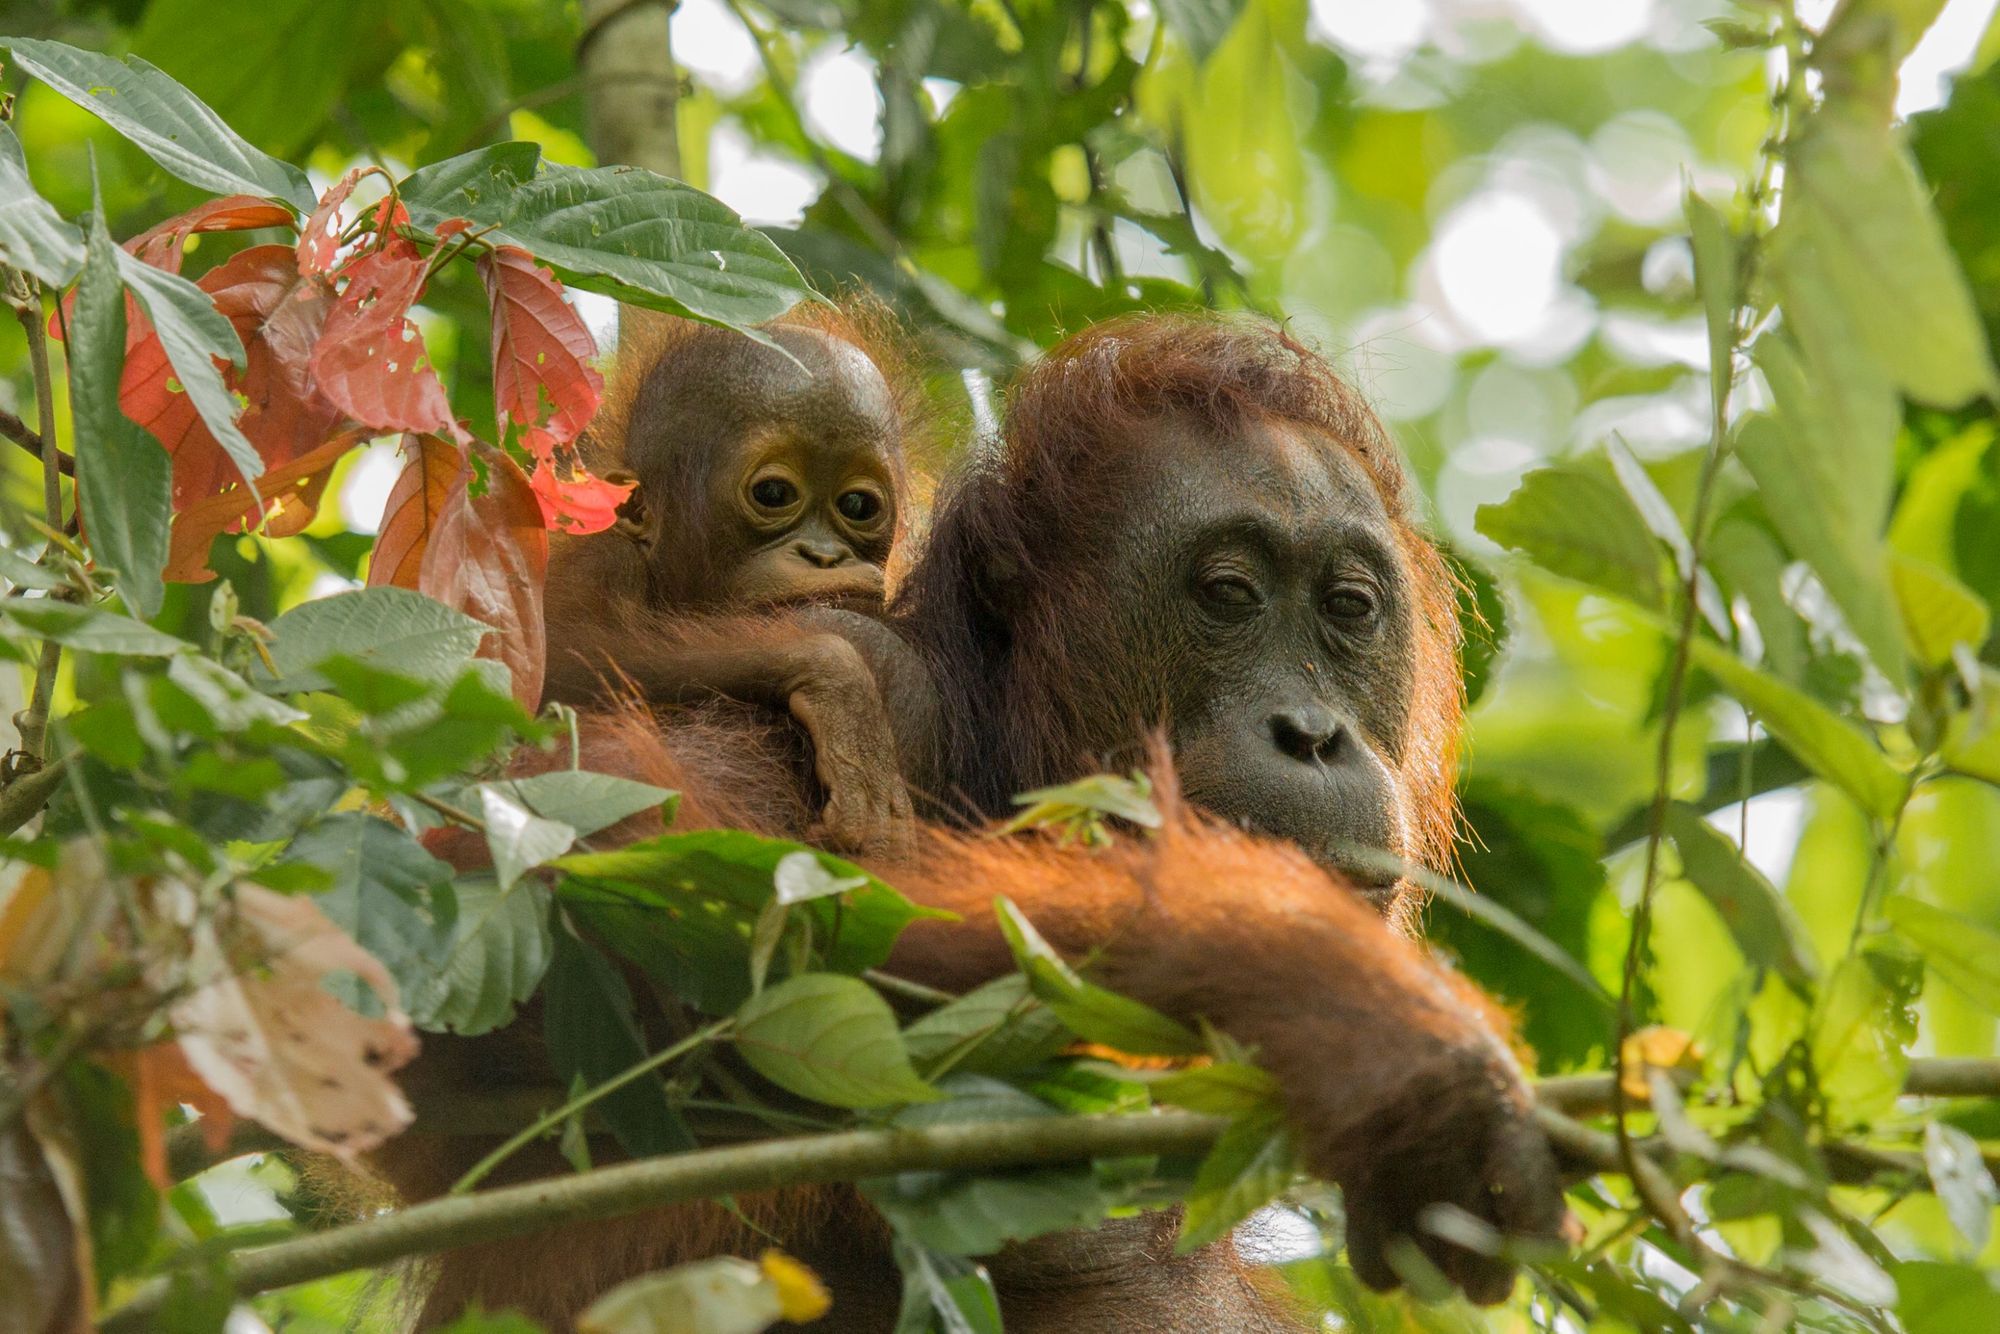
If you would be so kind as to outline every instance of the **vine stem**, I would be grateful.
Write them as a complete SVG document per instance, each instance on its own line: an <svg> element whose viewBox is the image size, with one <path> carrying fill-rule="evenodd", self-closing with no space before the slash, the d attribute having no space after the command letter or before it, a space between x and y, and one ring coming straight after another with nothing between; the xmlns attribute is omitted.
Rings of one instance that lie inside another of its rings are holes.
<svg viewBox="0 0 2000 1334"><path fill-rule="evenodd" d="M452 1195L278 1244L241 1252L230 1263L230 1281L237 1294L252 1294L421 1254L514 1238L679 1202L800 1185L859 1180L911 1171L970 1171L1148 1155L1187 1158L1207 1152L1226 1125L1227 1119L1177 1111L1138 1116L1039 1117L1005 1121L862 1130L784 1139L649 1159L467 1195ZM172 1287L169 1278L148 1281L100 1326L104 1334L139 1334L151 1328Z"/></svg>
<svg viewBox="0 0 2000 1334"><path fill-rule="evenodd" d="M1758 320L1748 293L1748 275L1755 258L1754 239L1760 232L1760 213L1775 176L1775 168L1803 107L1804 60L1795 12L1787 5L1781 18L1782 39L1788 56L1785 83L1773 103L1777 123L1761 149L1763 161L1746 194L1753 245L1740 254L1732 287L1737 302L1729 325L1728 380L1712 388L1710 435L1697 482L1687 537L1686 568L1681 573L1679 614L1662 713L1651 803L1647 817L1643 876L1623 966L1612 1060L1611 1106L1620 1158L1645 1207L1676 1239L1703 1254L1709 1253L1677 1198L1660 1175L1638 1160L1629 1124L1630 1102L1626 1089L1626 1048L1635 1026L1634 998L1647 946L1671 790L1674 742L1684 703L1697 615L1708 518L1721 465L1727 454L1729 418L1737 358Z"/></svg>
<svg viewBox="0 0 2000 1334"><path fill-rule="evenodd" d="M593 1086L537 1119L503 1143L467 1171L449 1190L451 1196L465 1195L510 1156L566 1120L644 1075L721 1036L733 1025L733 1019L724 1019L703 1028L657 1053L653 1053L605 1082Z"/></svg>
<svg viewBox="0 0 2000 1334"><path fill-rule="evenodd" d="M25 289L15 303L15 311L26 335L36 396L43 475L44 518L50 531L59 534L64 528L61 486L63 460L56 436L56 419L44 317L40 301L24 276L11 275ZM28 705L16 718L21 750L32 762L29 768L39 768L45 752L46 730L62 648L54 640L43 641ZM46 562L59 547L53 536L42 558Z"/></svg>

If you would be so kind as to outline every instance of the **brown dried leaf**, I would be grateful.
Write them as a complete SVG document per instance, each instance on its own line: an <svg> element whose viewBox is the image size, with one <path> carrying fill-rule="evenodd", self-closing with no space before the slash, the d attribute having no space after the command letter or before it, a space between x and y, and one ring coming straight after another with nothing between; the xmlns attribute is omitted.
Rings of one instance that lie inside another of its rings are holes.
<svg viewBox="0 0 2000 1334"><path fill-rule="evenodd" d="M36 1124L41 1119L32 1112L0 1129L0 1334L87 1334L93 1324L93 1285L89 1277L91 1260L80 1173L72 1155Z"/></svg>
<svg viewBox="0 0 2000 1334"><path fill-rule="evenodd" d="M407 1126L412 1111L389 1074L414 1057L418 1045L387 970L326 917L311 900L239 884L231 907L195 925L190 966L199 987L169 1010L189 1066L237 1112L298 1145L350 1159ZM353 974L377 994L388 1013L370 1019L341 1004L322 984L329 974Z"/></svg>

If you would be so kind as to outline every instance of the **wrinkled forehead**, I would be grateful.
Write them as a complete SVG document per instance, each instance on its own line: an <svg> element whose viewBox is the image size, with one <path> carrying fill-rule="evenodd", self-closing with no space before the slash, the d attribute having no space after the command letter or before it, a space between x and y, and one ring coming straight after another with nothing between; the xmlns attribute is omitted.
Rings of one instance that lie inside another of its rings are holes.
<svg viewBox="0 0 2000 1334"><path fill-rule="evenodd" d="M1386 531L1393 525L1390 511L1368 470L1348 447L1311 425L1271 418L1250 418L1225 430L1184 413L1160 417L1148 447L1127 451L1134 464L1129 502L1152 515L1259 510L1283 527L1302 534L1324 526L1368 525Z"/></svg>
<svg viewBox="0 0 2000 1334"><path fill-rule="evenodd" d="M863 350L842 339L813 329L782 328L770 332L782 351L723 330L703 330L668 352L647 378L644 396L661 422L682 429L697 421L738 434L774 424L808 424L827 435L881 434L893 429L893 399L883 374Z"/></svg>

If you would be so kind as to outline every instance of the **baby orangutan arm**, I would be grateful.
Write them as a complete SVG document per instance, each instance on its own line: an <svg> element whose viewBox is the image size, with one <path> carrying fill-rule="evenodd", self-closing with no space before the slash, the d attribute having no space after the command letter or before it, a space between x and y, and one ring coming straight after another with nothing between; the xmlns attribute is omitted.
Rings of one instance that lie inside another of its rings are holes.
<svg viewBox="0 0 2000 1334"><path fill-rule="evenodd" d="M671 615L626 609L609 619L585 624L574 619L549 637L546 697L583 707L635 694L649 704L689 704L719 697L786 711L806 733L825 804L815 836L835 851L893 857L907 851L913 838L913 811L900 768L895 736L869 663L846 637L780 616L763 617L749 614Z"/></svg>
<svg viewBox="0 0 2000 1334"><path fill-rule="evenodd" d="M1396 1286L1398 1250L1413 1247L1478 1303L1501 1302L1512 1288L1513 1265L1447 1241L1424 1226L1428 1210L1452 1205L1504 1235L1554 1242L1570 1227L1556 1163L1533 1119L1529 1090L1484 1001L1295 849L1251 837L1182 813L1155 838L1126 840L1106 854L1058 853L1045 841L930 837L913 867L890 875L913 898L960 913L961 922L917 922L906 932L888 968L927 984L960 991L1011 969L1011 956L993 921L992 896L1006 892L1054 946L1106 985L1188 1023L1200 1017L1251 1048L1280 1085L1310 1170L1345 1189L1350 1263L1370 1287Z"/></svg>

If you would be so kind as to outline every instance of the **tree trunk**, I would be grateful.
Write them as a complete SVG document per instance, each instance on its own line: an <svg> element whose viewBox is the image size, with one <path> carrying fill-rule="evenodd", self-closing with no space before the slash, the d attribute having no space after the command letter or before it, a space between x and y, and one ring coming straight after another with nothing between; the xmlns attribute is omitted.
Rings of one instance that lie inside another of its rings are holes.
<svg viewBox="0 0 2000 1334"><path fill-rule="evenodd" d="M679 180L680 158L676 127L678 76L670 46L669 24L675 0L580 0L584 34L579 47L579 71L584 83L590 144L600 163L636 166Z"/></svg>

